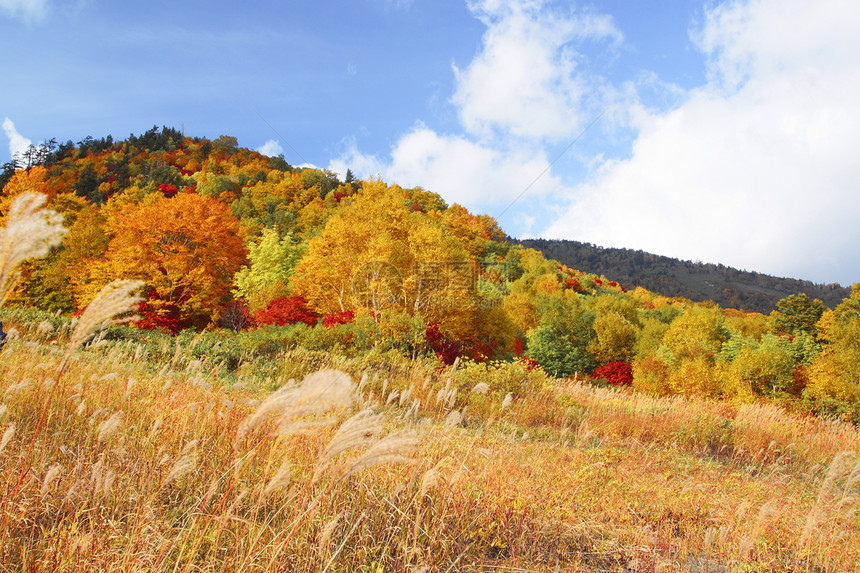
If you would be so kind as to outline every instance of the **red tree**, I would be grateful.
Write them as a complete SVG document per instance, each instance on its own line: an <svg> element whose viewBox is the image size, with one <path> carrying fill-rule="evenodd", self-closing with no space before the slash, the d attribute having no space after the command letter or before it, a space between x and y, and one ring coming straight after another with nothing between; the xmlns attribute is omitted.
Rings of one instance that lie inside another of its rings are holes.
<svg viewBox="0 0 860 573"><path fill-rule="evenodd" d="M254 317L257 324L262 325L275 325L282 326L302 322L310 326L315 325L321 316L309 308L307 300L300 296L293 296L286 298L279 298L271 301L268 305L266 309L258 311Z"/></svg>
<svg viewBox="0 0 860 573"><path fill-rule="evenodd" d="M602 378L607 380L610 384L618 386L628 386L632 384L633 379L632 366L626 362L618 361L614 361L603 365L595 369L592 375L593 378Z"/></svg>

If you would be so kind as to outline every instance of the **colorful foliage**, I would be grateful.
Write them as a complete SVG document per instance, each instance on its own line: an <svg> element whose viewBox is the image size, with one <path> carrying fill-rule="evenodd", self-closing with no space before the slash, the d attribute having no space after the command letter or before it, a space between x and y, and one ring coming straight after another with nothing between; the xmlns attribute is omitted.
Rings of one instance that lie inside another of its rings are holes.
<svg viewBox="0 0 860 573"><path fill-rule="evenodd" d="M313 311L309 306L307 300L300 296L293 296L289 297L276 299L270 302L265 309L261 310L254 314L254 320L259 325L272 325L283 326L293 324L302 323L312 326L318 322L320 315Z"/></svg>
<svg viewBox="0 0 860 573"><path fill-rule="evenodd" d="M594 370L591 376L594 378L600 378L604 379L611 384L617 386L628 386L632 385L633 379L633 371L632 367L629 363L621 361L614 361L600 366Z"/></svg>

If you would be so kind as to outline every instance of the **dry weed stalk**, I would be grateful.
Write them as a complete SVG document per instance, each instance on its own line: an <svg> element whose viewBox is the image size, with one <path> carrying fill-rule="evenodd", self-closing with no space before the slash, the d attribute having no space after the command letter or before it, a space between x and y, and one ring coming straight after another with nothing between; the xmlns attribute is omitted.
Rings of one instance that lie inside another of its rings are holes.
<svg viewBox="0 0 860 573"><path fill-rule="evenodd" d="M63 216L55 211L42 208L48 198L42 194L26 192L19 195L13 202L8 215L6 227L0 230L0 307L16 281L15 268L23 261L31 258L44 257L54 247L60 244L67 230L63 226Z"/></svg>
<svg viewBox="0 0 860 573"><path fill-rule="evenodd" d="M103 288L88 306L80 318L67 346L67 350L60 365L57 370L57 379L64 372L73 353L80 346L93 334L104 327L129 321L134 320L133 316L114 318L132 311L134 305L144 300L140 295L132 294L143 287L143 282L134 280L115 280Z"/></svg>

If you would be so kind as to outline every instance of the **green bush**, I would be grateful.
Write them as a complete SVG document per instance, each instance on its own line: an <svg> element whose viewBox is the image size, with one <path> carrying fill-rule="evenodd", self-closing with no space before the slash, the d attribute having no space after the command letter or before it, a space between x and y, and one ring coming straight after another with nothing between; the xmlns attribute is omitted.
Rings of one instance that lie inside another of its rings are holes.
<svg viewBox="0 0 860 573"><path fill-rule="evenodd" d="M594 359L587 351L582 348L574 346L568 338L558 336L552 327L544 326L531 331L529 335L527 355L536 361L549 375L560 378L568 376L576 372L591 372L596 366Z"/></svg>

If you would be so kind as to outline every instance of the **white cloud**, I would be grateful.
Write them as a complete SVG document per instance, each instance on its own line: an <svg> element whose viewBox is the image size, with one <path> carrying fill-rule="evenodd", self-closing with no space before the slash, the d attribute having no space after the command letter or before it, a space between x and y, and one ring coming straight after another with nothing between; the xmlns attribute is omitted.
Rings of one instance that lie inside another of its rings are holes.
<svg viewBox="0 0 860 573"><path fill-rule="evenodd" d="M711 261L769 273L844 284L860 281L860 253L856 248L860 217L860 163L856 159L856 139L860 129L860 14L860 3L832 0L811 5L801 0L759 0L725 4L707 12L703 27L693 35L708 59L709 83L690 92L682 105L666 113L640 113L636 122L639 131L630 159L606 161L589 183L578 188L569 210L544 232L544 236L574 238L608 246L623 246L691 259Z"/></svg>
<svg viewBox="0 0 860 573"><path fill-rule="evenodd" d="M3 129L9 141L8 146L10 158L14 158L15 154L24 154L32 143L32 141L18 133L13 122L8 117L4 119L2 125Z"/></svg>
<svg viewBox="0 0 860 573"><path fill-rule="evenodd" d="M361 178L365 178L381 176L386 167L383 161L376 156L363 153L358 149L356 142L354 138L348 138L344 140L345 150L338 158L331 160L327 169L337 174L342 178L345 178L347 170L353 171L354 176Z"/></svg>
<svg viewBox="0 0 860 573"><path fill-rule="evenodd" d="M419 185L440 193L447 198L471 208L482 207L497 211L505 207L516 198L547 165L547 160L541 150L509 149L500 149L474 142L465 137L453 135L441 135L421 124L417 124L414 129L400 139L392 152L392 161L385 174L386 178L408 185ZM546 194L559 183L551 177L545 177L529 190L532 195Z"/></svg>
<svg viewBox="0 0 860 573"><path fill-rule="evenodd" d="M264 155L271 157L276 157L284 153L284 149L277 140L271 139L267 141L262 145L255 150Z"/></svg>
<svg viewBox="0 0 860 573"><path fill-rule="evenodd" d="M495 215L527 189L530 198L544 197L560 188L562 183L549 172L529 186L548 166L547 154L536 142L569 137L581 128L581 100L588 87L587 81L575 73L578 54L573 48L573 43L588 40L609 40L612 45L621 40L621 35L606 16L550 10L543 0L485 1L469 3L469 8L487 27L480 52L465 69L454 68L456 88L450 103L457 109L463 133L441 134L419 121L396 141L388 157L363 154L351 140L342 156L332 161L328 168L343 175L348 167L358 176L381 175L385 180L405 186L422 186L470 209ZM532 215L517 219L527 226L535 223Z"/></svg>
<svg viewBox="0 0 860 573"><path fill-rule="evenodd" d="M41 20L47 15L48 0L0 0L0 12L4 13L9 17L19 19L29 23Z"/></svg>
<svg viewBox="0 0 860 573"><path fill-rule="evenodd" d="M578 54L572 46L573 41L609 39L616 43L621 41L622 35L613 25L610 17L588 13L564 13L548 9L543 1L500 2L496 0L484 0L470 3L470 10L488 26L481 51L463 71L453 66L458 85L451 101L457 106L462 124L469 133L486 137L496 131L509 135L533 138L565 138L579 130L581 121L581 99L584 91L583 80L576 72Z"/></svg>

